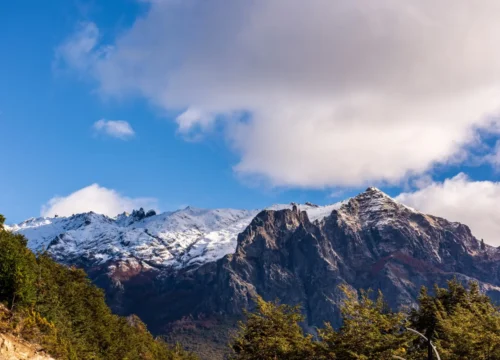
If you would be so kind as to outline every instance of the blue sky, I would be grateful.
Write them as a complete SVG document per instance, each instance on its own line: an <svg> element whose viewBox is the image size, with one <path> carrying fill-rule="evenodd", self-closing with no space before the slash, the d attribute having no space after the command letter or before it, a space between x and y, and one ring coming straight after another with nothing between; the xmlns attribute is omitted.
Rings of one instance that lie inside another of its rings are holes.
<svg viewBox="0 0 500 360"><path fill-rule="evenodd" d="M245 185L235 177L232 168L236 161L221 139L212 138L197 142L187 142L176 133L176 124L142 99L104 100L95 93L95 83L86 79L79 79L53 68L55 48L74 30L77 23L90 18L112 32L128 25L137 15L145 10L145 5L131 0L90 3L85 6L77 2L52 0L47 2L31 1L3 2L0 6L1 42L4 48L0 57L0 122L3 134L0 143L4 173L0 178L0 204L9 222L17 222L40 214L40 206L56 195L66 195L94 183L116 190L131 197L158 197L161 210L175 209L182 206L256 208L279 202L306 201L329 202L330 191L306 191L263 188ZM132 125L136 133L134 139L127 141L95 135L91 126L101 118L110 119L123 119Z"/></svg>
<svg viewBox="0 0 500 360"><path fill-rule="evenodd" d="M327 204L352 196L372 184L394 196L406 192L405 201L421 210L488 228L488 236L498 230L494 224L481 224L471 213L457 210L472 204L484 214L497 212L500 195L497 107L497 52L491 49L497 37L468 44L453 36L464 28L474 40L489 32L497 8L494 1L487 1L464 21L432 9L414 8L445 29L436 37L421 20L411 18L397 31L407 42L392 41L393 29L375 22L377 18L402 19L408 14L398 7L363 9L365 17L349 16L349 11L359 12L357 0L350 3L345 16L337 17L335 5L319 0L307 5L299 1L268 3L262 1L233 3L189 1L184 4L170 1L123 0L103 1L32 0L0 3L0 112L2 168L0 179L0 211L13 223L48 210L59 200L94 184L113 192L116 199L129 199L105 209L124 208L144 203L167 211L188 205L207 207L261 208L274 203L305 202ZM112 132L118 121L126 122L128 134ZM408 53L427 55L419 63L405 57ZM344 26L342 37L329 24ZM80 210L70 204L61 211ZM83 193L79 193L69 203L80 201ZM383 36L373 37L374 26ZM471 28L469 22L486 25ZM467 59L457 62L457 54Z"/></svg>

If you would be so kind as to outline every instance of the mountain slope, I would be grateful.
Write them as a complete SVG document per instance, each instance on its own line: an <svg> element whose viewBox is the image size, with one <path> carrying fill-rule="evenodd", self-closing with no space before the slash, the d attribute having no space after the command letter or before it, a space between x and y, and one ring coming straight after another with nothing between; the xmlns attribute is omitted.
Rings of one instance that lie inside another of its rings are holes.
<svg viewBox="0 0 500 360"><path fill-rule="evenodd" d="M91 283L84 271L73 267L68 267L57 263L46 254L35 254L26 247L26 239L22 236L3 229L3 221L0 217L0 286L0 358L12 357L21 359L35 357L36 347L57 359L93 359L97 360L148 359L169 360L196 359L179 348L172 348L152 336L144 324L136 316L120 317L113 313L106 304L103 292ZM24 349L21 340L26 341ZM43 353L38 350L40 359Z"/></svg>
<svg viewBox="0 0 500 360"><path fill-rule="evenodd" d="M79 264L88 267L117 263L124 268L158 269L175 271L187 267L196 267L208 262L215 261L235 251L237 235L244 230L259 211L255 210L216 209L211 210L188 207L181 210L156 215L154 211L146 212L141 209L130 214L124 213L112 218L90 212L69 217L43 218L33 218L8 228L13 232L22 234L29 239L28 246L34 251L47 250L58 261L68 264ZM324 207L311 205L298 205L303 210L308 211L312 217L319 218L323 217L340 205L332 205ZM271 209L284 209L293 205L273 205Z"/></svg>
<svg viewBox="0 0 500 360"><path fill-rule="evenodd" d="M253 297L258 294L269 300L277 298L288 304L301 304L307 319L306 328L313 332L326 321L339 325L339 305L343 297L337 286L345 283L356 289L381 289L392 307L414 306L421 286L432 287L436 283L444 287L446 280L456 277L461 281L478 280L481 289L495 299L500 299L500 253L498 249L485 245L484 250L467 226L437 217L426 215L400 204L376 189L371 188L352 199L323 219L312 223L307 214L298 210L262 211L239 236L236 252L215 262L208 263L194 270L187 270L163 278L155 295L151 294L146 306L136 307L137 299L130 301L131 309L139 313L156 333L177 332L175 325L186 327L186 316L192 321L191 326L204 326L208 319L236 319L241 317L243 309L253 307ZM135 291L126 291L131 300Z"/></svg>
<svg viewBox="0 0 500 360"><path fill-rule="evenodd" d="M242 315L242 309L253 307L253 298L257 293L267 300L278 298L289 304L302 304L307 320L305 327L312 331L326 321L339 325L339 305L342 299L338 285L347 284L356 289L367 288L381 289L392 307L414 306L420 286L432 287L436 283L442 286L449 279L456 277L461 281L477 280L482 290L495 299L500 299L500 250L480 243L465 225L422 213L397 202L376 188L370 188L345 202L327 207L317 207L313 205L278 205L259 212L190 209L134 220L126 216L110 219L94 214L77 215L92 218L89 225L85 220L73 218L58 220L85 225L57 228L65 231L50 243L49 251L62 262L79 264L87 269L94 282L106 290L108 302L116 312L124 314L137 313L155 333L186 336L185 329L195 329L190 336L199 338L217 333L216 328L230 328ZM29 224L20 224L13 231L24 232L36 245L48 240L38 241ZM112 230L93 231L94 217L99 220L99 228ZM221 344L226 341L222 336L209 340Z"/></svg>

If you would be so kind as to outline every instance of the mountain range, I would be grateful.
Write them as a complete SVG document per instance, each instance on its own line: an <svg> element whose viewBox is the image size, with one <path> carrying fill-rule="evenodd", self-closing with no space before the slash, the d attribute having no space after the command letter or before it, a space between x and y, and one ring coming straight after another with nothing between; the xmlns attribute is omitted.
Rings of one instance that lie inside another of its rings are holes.
<svg viewBox="0 0 500 360"><path fill-rule="evenodd" d="M275 205L263 210L201 209L189 207L177 211L160 214L142 209L112 218L93 213L77 214L70 217L34 218L10 227L11 231L23 234L29 239L28 246L35 251L46 250L59 262L84 268L94 282L105 290L108 303L116 313L126 315L134 313L140 316L154 333L165 335L169 340L188 339L192 349L208 347L223 349L229 332L243 315L243 309L253 309L253 299L257 294L267 300L278 299L289 304L301 304L306 320L304 327L312 333L326 321L338 326L340 321L339 306L343 297L338 285L345 284L354 288L382 290L390 307L414 307L421 286L442 285L453 277L465 282L476 280L483 291L495 300L500 300L500 249L485 244L474 236L466 225L423 213L399 203L376 188L370 187L365 192L343 202L327 206L304 204ZM204 357L216 358L211 354Z"/></svg>

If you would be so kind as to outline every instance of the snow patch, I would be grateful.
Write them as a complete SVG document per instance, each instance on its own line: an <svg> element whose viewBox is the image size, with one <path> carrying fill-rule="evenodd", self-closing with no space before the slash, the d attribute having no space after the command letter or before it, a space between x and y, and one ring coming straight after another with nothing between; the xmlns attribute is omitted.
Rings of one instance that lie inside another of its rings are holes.
<svg viewBox="0 0 500 360"><path fill-rule="evenodd" d="M65 217L50 218L46 217L32 218L11 227L11 231L23 234L28 240L28 246L34 251L48 250L57 260L68 263L83 258L97 265L112 261L117 261L131 265L146 264L160 268L180 269L189 266L199 266L205 263L215 261L235 251L237 243L237 236L250 224L252 219L262 210L210 209L188 207L184 209L145 217L137 216L138 212L130 214L122 213L113 218L91 212ZM306 211L311 221L320 220L340 208L341 203L325 206L310 205L297 205L301 211ZM277 204L266 209L270 210L292 209L292 204Z"/></svg>

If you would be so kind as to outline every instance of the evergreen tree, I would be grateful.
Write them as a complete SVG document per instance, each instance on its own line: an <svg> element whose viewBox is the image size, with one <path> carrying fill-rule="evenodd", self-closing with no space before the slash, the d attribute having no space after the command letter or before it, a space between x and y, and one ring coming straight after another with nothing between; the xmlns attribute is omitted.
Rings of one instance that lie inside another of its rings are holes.
<svg viewBox="0 0 500 360"><path fill-rule="evenodd" d="M36 273L35 256L26 247L26 239L19 235L14 235L9 232L4 230L0 230L0 301L7 302L9 308L13 308L17 305L21 305L30 306L35 301L36 295L36 288L35 284L36 278Z"/></svg>
<svg viewBox="0 0 500 360"><path fill-rule="evenodd" d="M311 336L305 336L302 329L299 324L305 319L300 312L300 308L281 304L277 302L267 302L258 296L256 299L257 310L253 313L247 313L247 319L246 323L241 323L238 335L235 337L231 346L233 353L232 359L237 360L298 360L317 359L314 355L314 346Z"/></svg>
<svg viewBox="0 0 500 360"><path fill-rule="evenodd" d="M455 360L464 359L476 359L485 360L500 359L500 313L498 308L492 304L490 298L480 292L478 284L471 281L468 289L456 279L448 281L448 288L440 288L436 286L434 290L435 296L430 296L424 288L419 299L419 309L412 312L412 326L424 333L427 337L435 342L439 352L443 355L443 359ZM429 360L434 358L430 350Z"/></svg>
<svg viewBox="0 0 500 360"><path fill-rule="evenodd" d="M434 297L430 296L426 287L422 287L418 299L419 306L417 311L414 309L411 314L412 326L424 334L427 339L434 342L437 327L438 325L438 315L439 311L442 307L440 303ZM425 344L427 356L427 359L433 359L434 353L430 343ZM416 340L420 343L420 338Z"/></svg>
<svg viewBox="0 0 500 360"><path fill-rule="evenodd" d="M440 346L445 357L450 360L472 359L477 360L487 360L500 359L500 312L490 303L483 304L473 303L466 305L461 304L456 307L453 313L440 320L443 331L441 335Z"/></svg>
<svg viewBox="0 0 500 360"><path fill-rule="evenodd" d="M335 358L345 360L369 360L390 359L393 355L400 356L406 354L409 342L409 335L404 330L406 315L400 312L393 312L389 310L384 301L382 293L380 293L375 301L370 299L370 293L362 291L359 297L356 291L343 285L342 289L347 297L341 309L343 320L343 324L337 333L328 323L319 333L322 343L323 355L327 359Z"/></svg>

